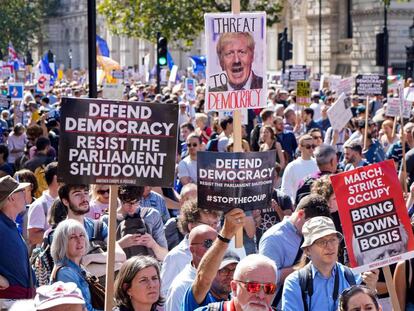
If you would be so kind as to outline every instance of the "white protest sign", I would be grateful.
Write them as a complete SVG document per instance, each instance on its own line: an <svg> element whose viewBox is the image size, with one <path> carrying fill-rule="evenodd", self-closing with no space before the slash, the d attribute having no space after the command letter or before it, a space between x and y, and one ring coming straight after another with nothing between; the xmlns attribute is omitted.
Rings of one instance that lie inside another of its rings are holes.
<svg viewBox="0 0 414 311"><path fill-rule="evenodd" d="M412 87L408 87L410 88L405 88L404 93L405 91L405 98L407 101L414 102L414 88Z"/></svg>
<svg viewBox="0 0 414 311"><path fill-rule="evenodd" d="M329 108L327 112L332 128L339 131L343 129L352 117L352 112L350 108L350 103L349 98L346 97L344 93L342 93L332 106Z"/></svg>
<svg viewBox="0 0 414 311"><path fill-rule="evenodd" d="M50 88L51 90L50 83L50 75L48 74L41 74L38 76L38 80L36 88L38 92L49 92Z"/></svg>
<svg viewBox="0 0 414 311"><path fill-rule="evenodd" d="M123 93L124 88L120 79L116 79L116 82L113 83L109 83L105 80L103 84L103 92L102 94L103 98L108 99L122 99Z"/></svg>
<svg viewBox="0 0 414 311"><path fill-rule="evenodd" d="M206 96L205 111L213 111L243 109L254 109L266 106L267 84L265 79L266 75L266 12L250 12L237 14L227 13L211 13L205 14L205 27L207 54L206 83L207 91Z"/></svg>
<svg viewBox="0 0 414 311"><path fill-rule="evenodd" d="M176 80L178 70L178 66L177 65L173 65L172 69L171 70L169 78L169 82L173 82L173 84Z"/></svg>
<svg viewBox="0 0 414 311"><path fill-rule="evenodd" d="M186 78L185 81L185 91L186 97L188 100L192 100L192 101L196 99L196 91L195 93L196 80L191 78Z"/></svg>
<svg viewBox="0 0 414 311"><path fill-rule="evenodd" d="M351 94L353 90L354 77L349 77L347 78L341 79L341 80L337 86L335 92L336 90L337 95L340 95L342 93L347 94Z"/></svg>
<svg viewBox="0 0 414 311"><path fill-rule="evenodd" d="M337 92L338 85L340 84L341 80L342 77L339 75L330 75L328 80L329 82L329 88L333 91Z"/></svg>
<svg viewBox="0 0 414 311"><path fill-rule="evenodd" d="M398 98L388 97L387 102L387 108L385 114L390 117L395 117L400 116L400 99ZM410 118L411 114L411 109L412 103L406 100L404 100L403 111L403 117L406 118Z"/></svg>

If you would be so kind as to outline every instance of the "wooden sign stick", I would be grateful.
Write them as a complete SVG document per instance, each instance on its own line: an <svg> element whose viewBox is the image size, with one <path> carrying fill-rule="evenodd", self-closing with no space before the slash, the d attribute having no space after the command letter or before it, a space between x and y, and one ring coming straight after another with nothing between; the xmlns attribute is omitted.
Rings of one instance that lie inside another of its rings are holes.
<svg viewBox="0 0 414 311"><path fill-rule="evenodd" d="M369 97L368 95L366 99L365 114L365 127L364 138L364 142L363 149L366 150L367 146L367 134L368 126L369 108Z"/></svg>
<svg viewBox="0 0 414 311"><path fill-rule="evenodd" d="M236 152L242 152L242 138L241 115L241 111L239 110L235 110L233 114L233 151ZM243 247L243 227L236 232L235 240L235 244L236 248L240 248ZM232 13L235 14L239 14L240 12L240 0L232 0L231 4L232 6Z"/></svg>
<svg viewBox="0 0 414 311"><path fill-rule="evenodd" d="M110 185L110 196L109 215L108 226L109 224L108 233L107 254L106 277L105 300L105 311L111 311L113 307L114 287L114 278L115 256L116 230L117 224L117 211L118 185Z"/></svg>
<svg viewBox="0 0 414 311"><path fill-rule="evenodd" d="M392 276L391 273L389 265L384 267L382 267L383 272L385 277L387 289L390 296L393 308L393 311L401 311L398 299L393 282Z"/></svg>

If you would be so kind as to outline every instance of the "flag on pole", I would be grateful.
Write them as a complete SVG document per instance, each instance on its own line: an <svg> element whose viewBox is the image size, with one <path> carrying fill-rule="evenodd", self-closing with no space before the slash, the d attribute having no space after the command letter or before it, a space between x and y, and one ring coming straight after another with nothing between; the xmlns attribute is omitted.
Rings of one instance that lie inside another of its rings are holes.
<svg viewBox="0 0 414 311"><path fill-rule="evenodd" d="M170 70L172 70L173 65L174 67L174 62L172 57L169 51L167 49L167 63Z"/></svg>
<svg viewBox="0 0 414 311"><path fill-rule="evenodd" d="M18 58L17 53L13 46L11 42L9 42L8 49L8 55L9 59L14 61L14 60Z"/></svg>
<svg viewBox="0 0 414 311"><path fill-rule="evenodd" d="M202 76L205 76L206 62L206 57L201 55L194 55L189 57L191 61L193 66L193 70L194 74L202 74Z"/></svg>
<svg viewBox="0 0 414 311"><path fill-rule="evenodd" d="M109 57L110 55L110 54L107 42L102 38L100 36L96 35L96 36L97 54L105 57Z"/></svg>

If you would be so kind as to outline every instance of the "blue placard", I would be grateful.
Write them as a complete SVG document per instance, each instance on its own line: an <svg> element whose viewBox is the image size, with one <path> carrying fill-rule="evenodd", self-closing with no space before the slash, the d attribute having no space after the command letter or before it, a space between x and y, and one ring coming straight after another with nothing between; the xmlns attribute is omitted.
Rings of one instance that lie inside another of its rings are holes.
<svg viewBox="0 0 414 311"><path fill-rule="evenodd" d="M8 86L8 92L12 100L22 100L23 98L24 89L24 85L21 83L10 83Z"/></svg>

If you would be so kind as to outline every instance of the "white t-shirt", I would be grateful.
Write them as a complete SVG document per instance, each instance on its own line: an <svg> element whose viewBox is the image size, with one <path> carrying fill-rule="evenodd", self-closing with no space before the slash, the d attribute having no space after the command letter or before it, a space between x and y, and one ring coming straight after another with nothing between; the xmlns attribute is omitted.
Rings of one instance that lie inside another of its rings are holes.
<svg viewBox="0 0 414 311"><path fill-rule="evenodd" d="M29 229L36 228L40 229L47 230L50 226L47 221L47 216L49 213L51 207L56 198L54 198L49 194L49 190L45 190L40 197L33 202L29 207L28 218L28 224L27 228ZM45 213L45 208L47 212Z"/></svg>
<svg viewBox="0 0 414 311"><path fill-rule="evenodd" d="M101 203L100 201L96 200L91 200L90 205L90 209L88 213L85 216L92 219L99 219L104 213L104 211L109 209L109 203Z"/></svg>
<svg viewBox="0 0 414 311"><path fill-rule="evenodd" d="M191 181L195 183L197 182L197 161L195 160L191 160L190 156L188 156L179 162L178 167L178 177L180 178L185 177L189 177L193 180Z"/></svg>
<svg viewBox="0 0 414 311"><path fill-rule="evenodd" d="M281 191L287 195L291 198L292 202L295 202L296 194L300 181L309 175L319 171L319 169L316 163L315 159L304 160L300 156L299 158L289 163L285 169L283 174L281 187Z"/></svg>
<svg viewBox="0 0 414 311"><path fill-rule="evenodd" d="M187 290L192 284L196 277L197 271L189 262L185 267L174 279L168 291L166 298L165 309L164 311L175 311L180 310L181 305Z"/></svg>

